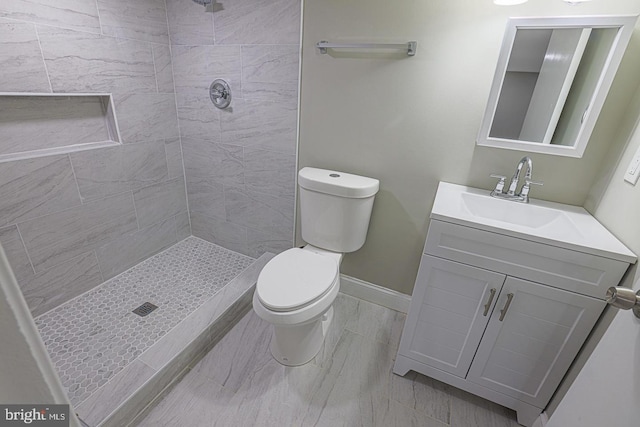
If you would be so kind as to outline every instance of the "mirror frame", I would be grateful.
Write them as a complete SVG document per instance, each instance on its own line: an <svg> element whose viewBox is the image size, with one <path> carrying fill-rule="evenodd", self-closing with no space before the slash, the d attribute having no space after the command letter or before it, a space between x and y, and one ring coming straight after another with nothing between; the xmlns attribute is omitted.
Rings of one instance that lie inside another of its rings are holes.
<svg viewBox="0 0 640 427"><path fill-rule="evenodd" d="M633 32L638 15L621 15L617 16L578 16L556 17L530 17L508 18L506 29L481 127L476 142L478 146L483 146L538 153L542 153L579 158L582 157L629 41ZM518 29L557 29L571 28L619 28L594 91L591 102L584 114L581 128L572 146L543 144L541 143L499 138L488 136L492 125L516 34Z"/></svg>

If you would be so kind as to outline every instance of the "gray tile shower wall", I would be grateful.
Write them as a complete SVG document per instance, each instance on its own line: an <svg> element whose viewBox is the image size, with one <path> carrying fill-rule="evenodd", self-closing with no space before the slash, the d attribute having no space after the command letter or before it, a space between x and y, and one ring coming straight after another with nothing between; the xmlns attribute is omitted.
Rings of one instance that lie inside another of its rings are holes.
<svg viewBox="0 0 640 427"><path fill-rule="evenodd" d="M299 0L236 0L204 7L190 0L100 0L82 3L75 0L1 0L0 5L0 92L65 93L112 93L123 145L0 164L0 237L33 314L37 316L86 291L191 234L255 258L266 252L279 252L293 245L298 81L301 4ZM207 88L216 77L228 80L234 93L231 108L222 111L212 107ZM76 128L61 130L72 138Z"/></svg>
<svg viewBox="0 0 640 427"><path fill-rule="evenodd" d="M19 161L0 163L0 239L32 313L39 315L86 291L191 234L187 202L165 0L102 0L83 2L72 0L1 0L0 5L0 92L62 93L112 93L124 145ZM73 139L81 129L64 128L55 137L39 133L33 138ZM18 116L10 126L30 126Z"/></svg>
<svg viewBox="0 0 640 427"><path fill-rule="evenodd" d="M193 235L256 258L266 251L277 253L293 245L297 119L298 76L300 43L300 19L301 5L299 0L236 0L213 6L213 11L190 1L180 0L166 0L178 115L181 136L192 230ZM226 79L231 87L233 99L229 109L217 110L209 100L208 87L215 78Z"/></svg>

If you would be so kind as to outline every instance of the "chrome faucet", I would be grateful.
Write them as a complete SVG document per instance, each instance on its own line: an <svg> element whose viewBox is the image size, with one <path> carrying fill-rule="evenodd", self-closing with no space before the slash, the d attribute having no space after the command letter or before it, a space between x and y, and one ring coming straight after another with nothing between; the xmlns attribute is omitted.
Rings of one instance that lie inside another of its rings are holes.
<svg viewBox="0 0 640 427"><path fill-rule="evenodd" d="M505 193L504 191L506 176L492 174L491 177L500 179L495 188L491 193L492 198L493 197L520 202L527 203L529 202L530 185L543 185L543 182L537 182L532 180L532 160L527 155L520 160L512 177L508 189ZM527 169L525 176L525 182L521 188L520 193L516 193L522 170L526 163Z"/></svg>

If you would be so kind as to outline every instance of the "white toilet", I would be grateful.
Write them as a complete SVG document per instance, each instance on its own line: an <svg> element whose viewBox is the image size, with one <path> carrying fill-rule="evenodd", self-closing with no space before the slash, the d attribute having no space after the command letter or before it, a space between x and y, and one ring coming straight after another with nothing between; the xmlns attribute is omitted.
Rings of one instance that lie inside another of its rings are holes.
<svg viewBox="0 0 640 427"><path fill-rule="evenodd" d="M308 244L302 248L292 248L281 253L268 262L260 273L253 298L253 308L257 315L274 326L274 333L270 344L271 352L275 359L284 365L295 366L307 363L318 353L333 317L333 303L338 293L340 285L339 270L343 254L358 250L365 242L374 199L379 187L379 180L335 171L306 167L299 171L298 179L302 238Z"/></svg>

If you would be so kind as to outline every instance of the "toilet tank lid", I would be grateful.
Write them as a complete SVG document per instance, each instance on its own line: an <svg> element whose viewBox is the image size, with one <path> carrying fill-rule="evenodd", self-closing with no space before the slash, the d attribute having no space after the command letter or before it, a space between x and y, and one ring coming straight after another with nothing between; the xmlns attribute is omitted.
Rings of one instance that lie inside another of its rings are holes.
<svg viewBox="0 0 640 427"><path fill-rule="evenodd" d="M338 196L350 198L364 198L373 196L379 191L379 180L367 177L336 171L309 167L305 167L299 171L298 178L298 184L305 189Z"/></svg>

